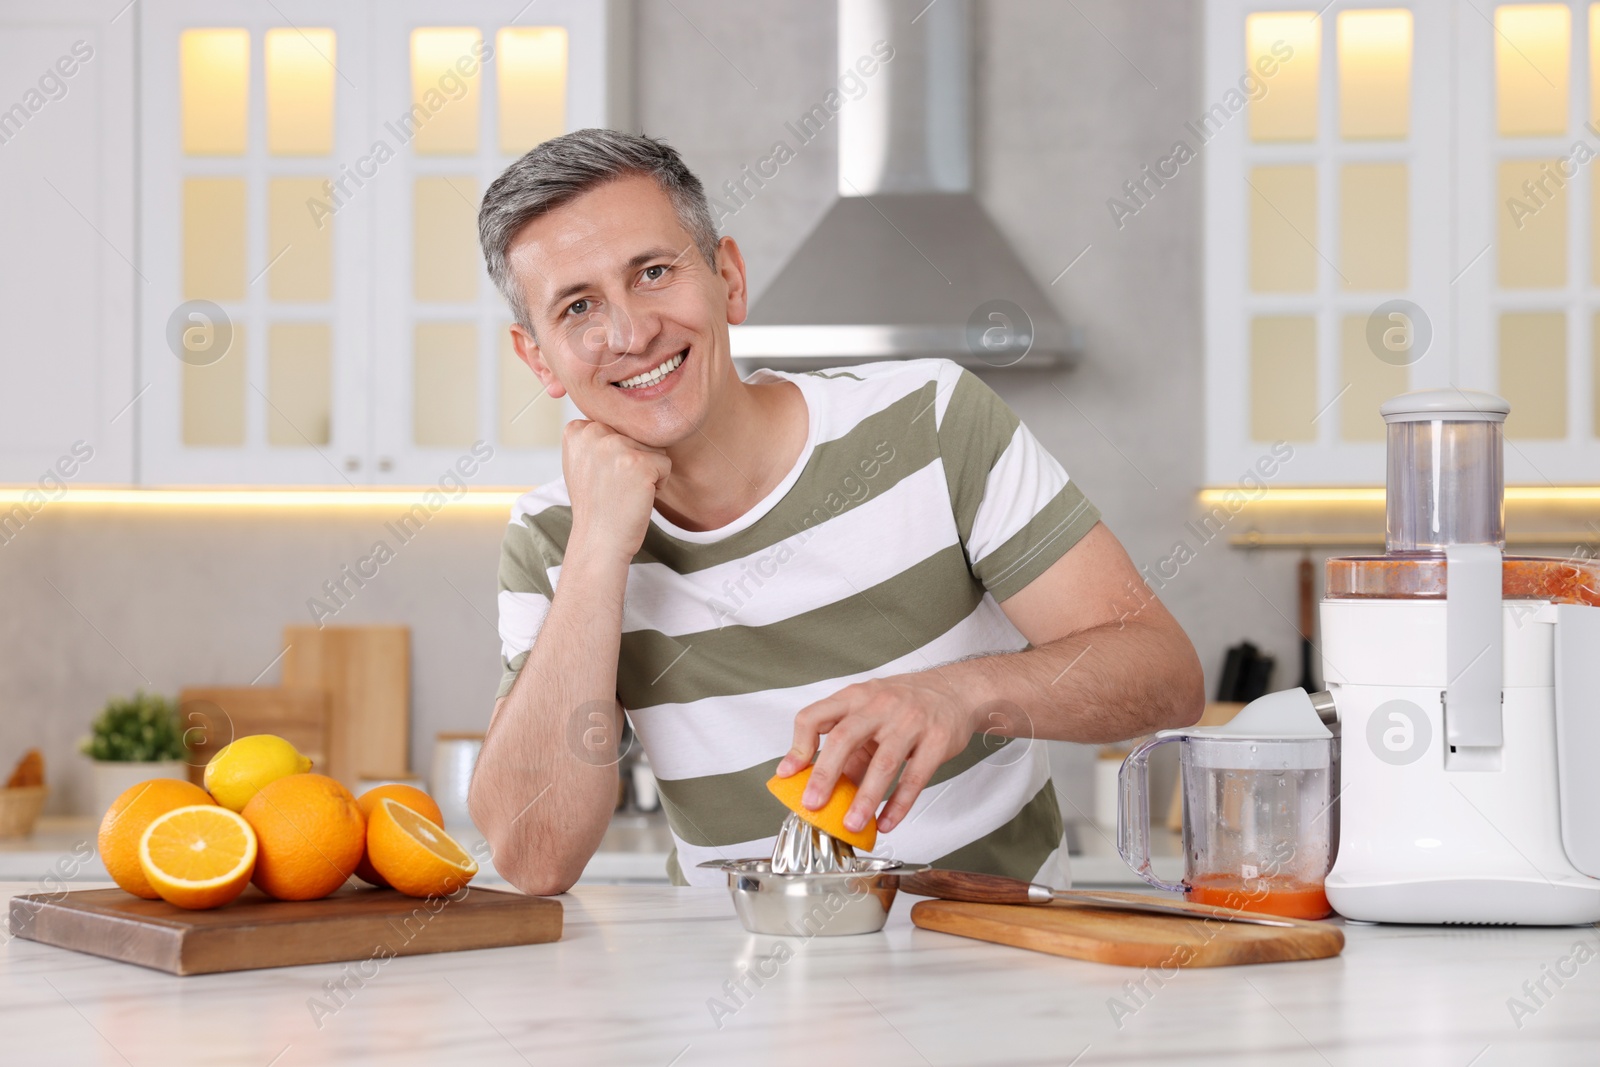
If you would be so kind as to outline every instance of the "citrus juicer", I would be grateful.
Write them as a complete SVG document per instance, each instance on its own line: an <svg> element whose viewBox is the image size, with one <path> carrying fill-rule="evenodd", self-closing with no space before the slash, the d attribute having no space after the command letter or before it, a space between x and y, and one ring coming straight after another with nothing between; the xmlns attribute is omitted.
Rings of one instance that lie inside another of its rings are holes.
<svg viewBox="0 0 1600 1067"><path fill-rule="evenodd" d="M1323 671L1343 736L1338 856L1326 881L1327 898L1340 914L1358 920L1418 923L1568 924L1600 921L1600 777L1592 767L1600 751L1600 567L1592 560L1505 556L1502 453L1507 401L1487 393L1445 388L1397 396L1380 407L1387 425L1386 554L1329 559L1321 611Z"/></svg>

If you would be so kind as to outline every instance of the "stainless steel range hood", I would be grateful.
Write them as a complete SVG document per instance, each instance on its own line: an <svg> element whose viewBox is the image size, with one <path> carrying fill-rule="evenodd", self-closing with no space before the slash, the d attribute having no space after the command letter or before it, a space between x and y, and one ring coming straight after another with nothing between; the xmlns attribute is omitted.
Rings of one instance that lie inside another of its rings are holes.
<svg viewBox="0 0 1600 1067"><path fill-rule="evenodd" d="M731 329L733 354L746 366L805 368L892 358L945 357L976 368L1058 366L1077 361L1078 341L972 194L971 81L971 27L968 0L838 0L838 71L862 71L857 62L882 55L884 41L893 47L893 57L859 79L864 86L855 99L844 99L834 120L839 134L839 198L753 306L745 324Z"/></svg>

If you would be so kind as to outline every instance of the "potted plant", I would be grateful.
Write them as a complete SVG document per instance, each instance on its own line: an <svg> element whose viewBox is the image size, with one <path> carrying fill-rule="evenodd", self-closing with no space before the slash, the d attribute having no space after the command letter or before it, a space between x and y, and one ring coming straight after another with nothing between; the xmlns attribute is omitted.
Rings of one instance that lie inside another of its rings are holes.
<svg viewBox="0 0 1600 1067"><path fill-rule="evenodd" d="M186 779L188 750L175 706L164 697L139 691L130 698L113 698L91 726L91 734L81 743L80 750L93 761L93 794L96 813L103 813L122 792L140 782L153 778Z"/></svg>

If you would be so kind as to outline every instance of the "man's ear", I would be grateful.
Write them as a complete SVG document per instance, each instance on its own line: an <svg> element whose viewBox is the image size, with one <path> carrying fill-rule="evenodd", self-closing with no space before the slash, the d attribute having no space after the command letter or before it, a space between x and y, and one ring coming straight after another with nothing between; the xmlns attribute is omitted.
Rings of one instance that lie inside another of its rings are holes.
<svg viewBox="0 0 1600 1067"><path fill-rule="evenodd" d="M738 325L744 321L748 312L748 295L745 263L740 250L733 238L725 236L719 240L716 268L727 289L726 308L726 321L731 325Z"/></svg>
<svg viewBox="0 0 1600 1067"><path fill-rule="evenodd" d="M547 393L550 397L559 399L567 392L545 360L541 349L532 335L521 324L513 323L510 328L514 348L517 355L533 372L545 387Z"/></svg>

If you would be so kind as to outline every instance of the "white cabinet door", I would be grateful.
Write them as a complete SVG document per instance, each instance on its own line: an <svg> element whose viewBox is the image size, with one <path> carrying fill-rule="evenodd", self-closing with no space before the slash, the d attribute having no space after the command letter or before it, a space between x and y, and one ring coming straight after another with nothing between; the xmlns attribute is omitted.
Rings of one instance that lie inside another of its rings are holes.
<svg viewBox="0 0 1600 1067"><path fill-rule="evenodd" d="M262 484L347 486L368 482L370 198L357 197L335 207L332 190L368 144L366 4L280 0L267 4L238 0L145 0L141 5L141 240L145 275L140 332L141 374L150 391L141 406L142 482L152 485Z"/></svg>
<svg viewBox="0 0 1600 1067"><path fill-rule="evenodd" d="M510 163L540 140L571 129L621 124L617 53L627 42L617 5L586 0L551 0L533 7L505 0L478 0L441 7L430 0L408 0L375 7L373 49L385 59L374 63L374 134L394 151L368 184L381 224L374 229L373 397L376 481L412 484L434 484L477 444L494 455L475 475L475 484L526 485L560 477L560 428L575 410L542 394L533 373L514 359L509 342L510 312L487 276L477 240L476 214L485 189Z"/></svg>
<svg viewBox="0 0 1600 1067"><path fill-rule="evenodd" d="M40 504L72 485L128 483L134 478L133 430L138 418L132 340L135 291L144 288L136 264L132 171L134 135L133 18L120 0L58 0L49 4L6 0L0 3L0 197L7 206L0 214L0 324L0 482L41 487Z"/></svg>
<svg viewBox="0 0 1600 1067"><path fill-rule="evenodd" d="M1208 484L1341 485L1383 482L1384 432L1377 405L1389 395L1455 380L1451 129L1440 117L1450 115L1455 5L1439 0L1290 4L1266 0L1213 0L1206 6L1206 72L1199 115L1179 133L1192 155L1168 164L1168 180L1189 180L1197 156L1204 166L1207 476Z"/></svg>

